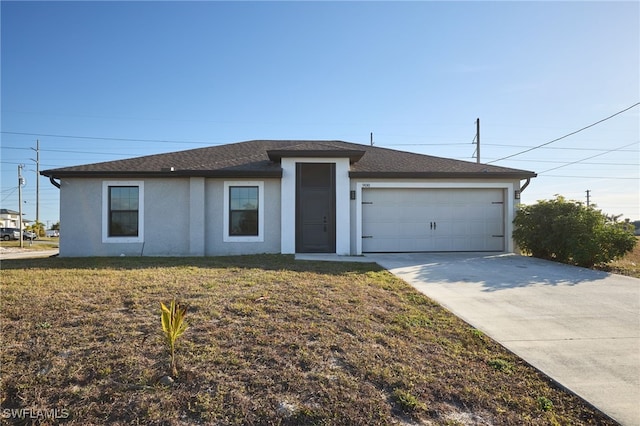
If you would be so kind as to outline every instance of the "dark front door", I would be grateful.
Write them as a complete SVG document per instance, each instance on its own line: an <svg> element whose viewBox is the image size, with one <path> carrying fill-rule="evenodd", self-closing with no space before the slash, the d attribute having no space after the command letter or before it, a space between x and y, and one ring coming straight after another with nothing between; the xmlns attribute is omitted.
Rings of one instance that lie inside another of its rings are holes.
<svg viewBox="0 0 640 426"><path fill-rule="evenodd" d="M335 163L297 163L296 170L296 252L303 253L335 253Z"/></svg>

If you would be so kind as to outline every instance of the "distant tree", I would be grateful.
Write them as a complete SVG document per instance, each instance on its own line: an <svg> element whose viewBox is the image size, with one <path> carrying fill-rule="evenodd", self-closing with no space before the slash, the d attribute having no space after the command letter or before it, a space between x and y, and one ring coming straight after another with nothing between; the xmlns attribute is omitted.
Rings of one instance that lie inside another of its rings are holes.
<svg viewBox="0 0 640 426"><path fill-rule="evenodd" d="M634 226L628 222L617 222L618 216L607 216L593 206L589 207L580 202L567 200L560 195L553 200L544 200L529 206L522 206L515 216L513 238L521 249L535 257L587 267L608 262L622 256L633 249L637 241L634 235Z"/></svg>
<svg viewBox="0 0 640 426"><path fill-rule="evenodd" d="M57 222L56 223L52 225L50 229L53 230L58 230L59 232L60 228L60 223L59 221Z"/></svg>
<svg viewBox="0 0 640 426"><path fill-rule="evenodd" d="M45 225L40 222L36 222L31 225L25 228L25 229L33 232L39 237L44 237L46 233L45 232Z"/></svg>

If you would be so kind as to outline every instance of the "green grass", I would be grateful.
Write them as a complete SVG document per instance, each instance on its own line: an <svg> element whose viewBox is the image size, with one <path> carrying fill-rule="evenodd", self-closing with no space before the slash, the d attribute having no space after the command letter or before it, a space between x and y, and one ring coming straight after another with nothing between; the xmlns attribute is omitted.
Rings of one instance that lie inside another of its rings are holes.
<svg viewBox="0 0 640 426"><path fill-rule="evenodd" d="M66 424L131 424L310 425L464 424L459 419L483 419L484 424L506 425L589 424L615 424L577 397L554 386L551 381L500 346L375 264L294 261L291 257L266 255L225 258L112 258L7 260L2 262L0 321L1 408L66 409L70 415ZM160 303L175 298L188 305L188 329L177 342L178 374L173 385L163 386L158 381L171 370L160 327Z"/></svg>

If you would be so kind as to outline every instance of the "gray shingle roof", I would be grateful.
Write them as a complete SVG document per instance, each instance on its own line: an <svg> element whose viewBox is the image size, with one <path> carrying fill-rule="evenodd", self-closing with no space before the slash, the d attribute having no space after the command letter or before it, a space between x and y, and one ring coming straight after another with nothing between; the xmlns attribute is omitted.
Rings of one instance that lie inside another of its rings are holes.
<svg viewBox="0 0 640 426"><path fill-rule="evenodd" d="M55 178L74 177L137 177L184 176L237 177L281 177L282 171L279 161L282 156L321 156L336 157L341 156L350 158L352 162L350 176L363 178L386 177L427 178L443 177L447 178L466 177L501 178L527 178L537 176L534 172L412 153L385 148L340 141L266 140L256 140L175 152L152 155L128 159L46 170L41 172L42 175Z"/></svg>

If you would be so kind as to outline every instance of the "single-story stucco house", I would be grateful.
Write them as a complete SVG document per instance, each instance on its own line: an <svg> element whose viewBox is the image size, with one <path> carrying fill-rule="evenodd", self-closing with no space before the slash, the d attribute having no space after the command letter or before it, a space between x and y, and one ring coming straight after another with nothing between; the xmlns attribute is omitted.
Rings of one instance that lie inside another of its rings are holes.
<svg viewBox="0 0 640 426"><path fill-rule="evenodd" d="M528 171L437 157L341 141L256 140L177 152L42 171L60 191L61 256L206 256L263 253L334 253L338 255L358 255L368 252L476 251L513 252L512 223L522 190L536 174Z"/></svg>

